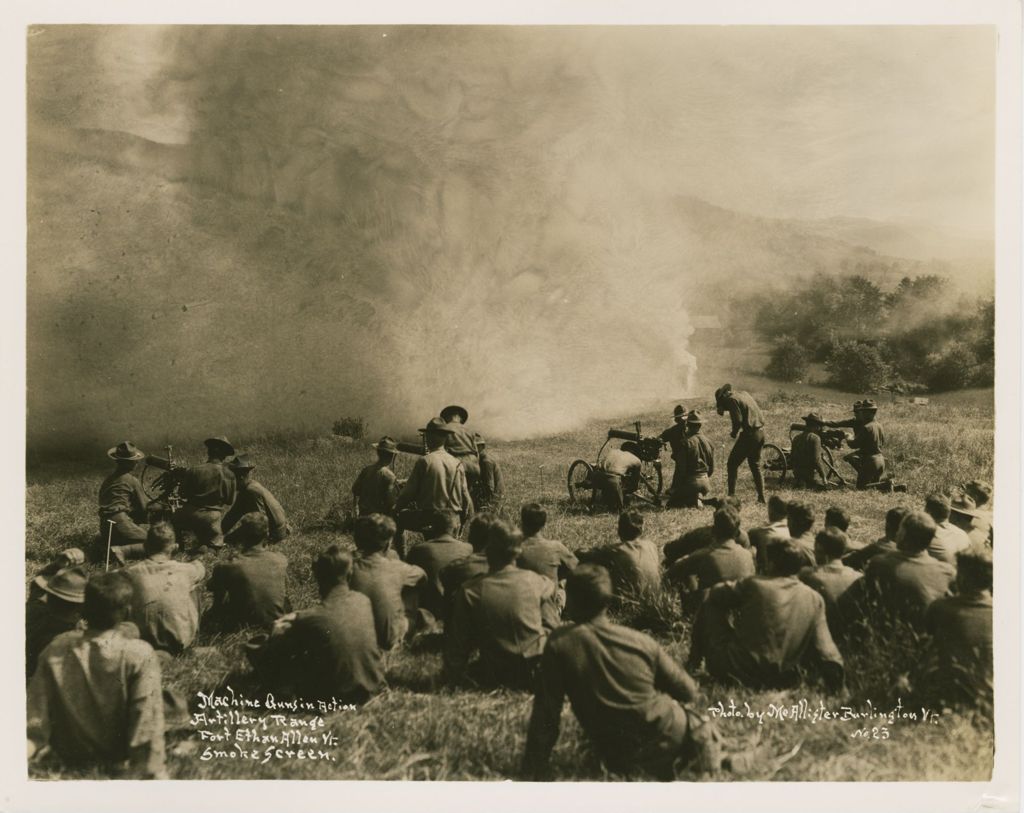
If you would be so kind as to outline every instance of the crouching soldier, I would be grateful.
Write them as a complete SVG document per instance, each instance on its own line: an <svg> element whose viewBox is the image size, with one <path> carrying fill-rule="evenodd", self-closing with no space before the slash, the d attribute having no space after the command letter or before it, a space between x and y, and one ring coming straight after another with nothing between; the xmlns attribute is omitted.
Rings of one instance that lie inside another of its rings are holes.
<svg viewBox="0 0 1024 813"><path fill-rule="evenodd" d="M885 439L881 425L875 419L878 407L873 400L867 399L853 404L854 418L843 421L825 421L824 426L839 428L853 428L854 436L847 444L856 451L843 457L857 472L857 488L862 490L880 484L885 474L885 459L881 452Z"/></svg>
<svg viewBox="0 0 1024 813"><path fill-rule="evenodd" d="M236 453L233 447L224 437L214 437L204 441L208 454L207 462L188 468L182 475L180 491L185 503L174 515L173 522L178 533L194 535L196 547L223 548L225 544L223 536L222 519L235 500L237 486L234 474L229 470L225 461Z"/></svg>
<svg viewBox="0 0 1024 813"><path fill-rule="evenodd" d="M267 520L269 542L280 542L290 535L292 530L281 504L267 488L255 480L252 474L255 467L246 454L239 454L227 466L236 478L237 495L233 504L222 520L222 531L227 536L245 515L252 513L262 514ZM229 535L226 541L232 541Z"/></svg>
<svg viewBox="0 0 1024 813"><path fill-rule="evenodd" d="M145 557L143 546L148 531L146 506L148 501L140 481L134 474L139 462L145 458L145 454L129 441L124 441L107 451L107 456L115 462L115 469L102 483L99 492L99 512L100 538L97 547L97 558L104 558L108 539L112 558L121 564L130 559L140 559Z"/></svg>

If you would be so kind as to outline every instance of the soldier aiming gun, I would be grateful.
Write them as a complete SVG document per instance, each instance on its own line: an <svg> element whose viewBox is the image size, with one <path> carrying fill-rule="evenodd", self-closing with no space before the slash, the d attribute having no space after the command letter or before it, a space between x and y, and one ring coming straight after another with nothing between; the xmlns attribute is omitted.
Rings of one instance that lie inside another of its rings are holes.
<svg viewBox="0 0 1024 813"><path fill-rule="evenodd" d="M854 418L842 421L824 421L824 426L835 428L853 428L855 437L848 440L848 445L855 451L843 457L857 472L857 490L882 486L886 463L881 451L885 441L882 427L875 419L878 407L872 399L858 400L853 406Z"/></svg>

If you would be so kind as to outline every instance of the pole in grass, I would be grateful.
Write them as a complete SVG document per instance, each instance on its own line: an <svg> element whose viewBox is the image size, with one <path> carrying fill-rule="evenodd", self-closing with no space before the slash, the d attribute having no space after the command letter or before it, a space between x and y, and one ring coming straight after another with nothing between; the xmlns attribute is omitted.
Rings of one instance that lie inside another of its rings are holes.
<svg viewBox="0 0 1024 813"><path fill-rule="evenodd" d="M113 520L108 520L108 529L106 550L105 571L109 571L110 553L111 553L112 535L113 528L115 524Z"/></svg>

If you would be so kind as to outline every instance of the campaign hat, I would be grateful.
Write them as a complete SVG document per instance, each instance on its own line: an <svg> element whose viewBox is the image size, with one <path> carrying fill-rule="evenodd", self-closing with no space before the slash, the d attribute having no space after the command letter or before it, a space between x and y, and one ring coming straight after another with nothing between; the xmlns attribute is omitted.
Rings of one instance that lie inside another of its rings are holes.
<svg viewBox="0 0 1024 813"><path fill-rule="evenodd" d="M84 571L78 567L69 567L61 570L49 577L40 575L35 578L35 584L47 593L65 601L78 604L84 603L85 597L85 590L88 579Z"/></svg>
<svg viewBox="0 0 1024 813"><path fill-rule="evenodd" d="M467 410L463 407L458 405L448 405L440 413L440 418L446 422L450 422L454 416L458 415L461 419L461 423L467 423L469 415Z"/></svg>
<svg viewBox="0 0 1024 813"><path fill-rule="evenodd" d="M233 456L235 453L235 449L225 436L214 436L204 440L204 444L209 450L220 449L226 452L225 457Z"/></svg>
<svg viewBox="0 0 1024 813"><path fill-rule="evenodd" d="M453 430L448 425L446 421L439 417L435 417L430 420L424 428L419 431L425 433L442 433L451 434Z"/></svg>
<svg viewBox="0 0 1024 813"><path fill-rule="evenodd" d="M397 454L398 450L397 443L391 436L384 436L376 443L370 445L378 451Z"/></svg>
<svg viewBox="0 0 1024 813"><path fill-rule="evenodd" d="M146 454L129 441L123 441L114 447L110 448L107 453L109 458L119 461L136 461L144 459Z"/></svg>
<svg viewBox="0 0 1024 813"><path fill-rule="evenodd" d="M686 416L686 424L691 425L702 425L703 421L701 414L698 410L694 409L688 412Z"/></svg>
<svg viewBox="0 0 1024 813"><path fill-rule="evenodd" d="M243 453L237 455L228 463L228 467L234 471L249 471L255 469L255 464L251 463L248 455Z"/></svg>

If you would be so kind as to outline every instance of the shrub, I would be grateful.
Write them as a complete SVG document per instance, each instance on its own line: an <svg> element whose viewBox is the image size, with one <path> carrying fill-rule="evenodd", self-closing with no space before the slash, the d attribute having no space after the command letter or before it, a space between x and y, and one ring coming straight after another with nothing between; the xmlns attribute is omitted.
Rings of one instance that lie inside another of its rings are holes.
<svg viewBox="0 0 1024 813"><path fill-rule="evenodd" d="M972 348L962 341L953 341L940 351L929 354L926 360L926 380L931 389L938 391L958 389L968 386L973 382L977 373L978 359Z"/></svg>
<svg viewBox="0 0 1024 813"><path fill-rule="evenodd" d="M829 376L829 383L838 389L854 392L865 392L877 390L891 380L892 376L890 367L883 359L880 348L876 345L854 340L837 342L825 363Z"/></svg>
<svg viewBox="0 0 1024 813"><path fill-rule="evenodd" d="M364 419L360 418L352 418L346 417L335 421L332 428L332 433L336 435L350 437L356 440L361 439L364 435L366 431L366 425Z"/></svg>
<svg viewBox="0 0 1024 813"><path fill-rule="evenodd" d="M777 339L771 351L770 359L766 371L769 376L776 379L786 381L801 381L806 376L810 359L808 351L790 334Z"/></svg>

